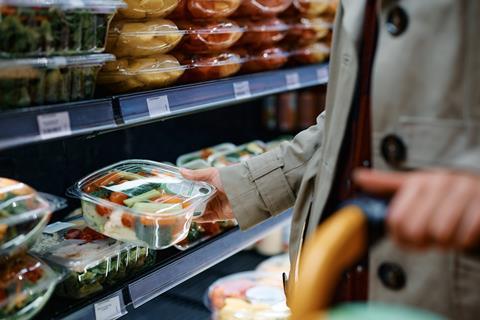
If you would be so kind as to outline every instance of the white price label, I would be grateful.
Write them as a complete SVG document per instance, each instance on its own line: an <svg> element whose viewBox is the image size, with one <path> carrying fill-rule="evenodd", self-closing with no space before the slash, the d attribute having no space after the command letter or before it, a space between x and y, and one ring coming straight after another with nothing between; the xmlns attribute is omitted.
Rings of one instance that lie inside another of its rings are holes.
<svg viewBox="0 0 480 320"><path fill-rule="evenodd" d="M116 296L94 304L95 316L96 320L113 320L118 318L125 314L122 310L119 296Z"/></svg>
<svg viewBox="0 0 480 320"><path fill-rule="evenodd" d="M320 68L316 70L317 76L318 81L322 82L328 80L328 68L324 67L326 68Z"/></svg>
<svg viewBox="0 0 480 320"><path fill-rule="evenodd" d="M150 116L151 117L159 117L161 116L170 114L171 112L169 104L168 96L164 94L164 96L155 97L151 98L147 98L147 105Z"/></svg>
<svg viewBox="0 0 480 320"><path fill-rule="evenodd" d="M76 224L64 222L56 222L46 226L43 231L43 233L50 234L52 234L57 233L57 232L75 225Z"/></svg>
<svg viewBox="0 0 480 320"><path fill-rule="evenodd" d="M64 136L72 134L71 129L69 113L65 111L65 112L52 113L48 114L38 115L37 118L37 122L38 124L40 137L43 139L46 139Z"/></svg>
<svg viewBox="0 0 480 320"><path fill-rule="evenodd" d="M234 92L236 100L237 99L247 98L251 97L251 95L249 83L248 81L240 81L242 82L237 82L233 83Z"/></svg>
<svg viewBox="0 0 480 320"><path fill-rule="evenodd" d="M300 87L300 78L298 73L296 72L292 73L290 73L286 74L285 79L286 77L286 84L288 89L295 89Z"/></svg>

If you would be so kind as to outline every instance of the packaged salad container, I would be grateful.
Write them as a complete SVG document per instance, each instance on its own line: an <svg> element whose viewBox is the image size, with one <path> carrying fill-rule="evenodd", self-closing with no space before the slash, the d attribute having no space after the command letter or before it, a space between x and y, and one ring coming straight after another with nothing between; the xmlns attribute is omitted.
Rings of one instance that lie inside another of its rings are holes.
<svg viewBox="0 0 480 320"><path fill-rule="evenodd" d="M263 17L274 16L279 14L288 9L292 2L292 0L243 0L242 3L236 12L235 16L247 17L251 17L255 18L258 17Z"/></svg>
<svg viewBox="0 0 480 320"><path fill-rule="evenodd" d="M169 14L177 7L179 0L123 0L127 4L127 8L120 8L118 11L118 18L136 19L153 18L161 18L166 16Z"/></svg>
<svg viewBox="0 0 480 320"><path fill-rule="evenodd" d="M240 5L242 0L180 0L178 5L170 17L177 19L195 18L202 19L214 19L225 18L229 16L235 12Z"/></svg>
<svg viewBox="0 0 480 320"><path fill-rule="evenodd" d="M19 107L66 102L93 98L95 90L95 84L98 71L106 61L114 60L114 56L109 54L92 54L92 55L39 58L18 59L12 60L0 60L0 109L9 109Z"/></svg>
<svg viewBox="0 0 480 320"><path fill-rule="evenodd" d="M238 223L234 220L228 220L230 221L208 222L203 223L197 222L192 222L189 232L186 238L174 246L178 249L184 251L197 245L211 238L235 227Z"/></svg>
<svg viewBox="0 0 480 320"><path fill-rule="evenodd" d="M288 62L289 53L277 46L272 46L274 47L269 47L250 50L242 49L237 49L236 52L242 57L243 61L241 71L246 73L250 73L262 71L279 69Z"/></svg>
<svg viewBox="0 0 480 320"><path fill-rule="evenodd" d="M82 179L69 189L69 194L81 199L84 218L88 225L95 230L103 234L118 240L155 249L161 249L166 248L180 241L187 236L196 208L204 205L215 194L216 189L207 183L190 181L183 178L177 168L151 161L143 160L127 160L112 165L97 171Z"/></svg>
<svg viewBox="0 0 480 320"><path fill-rule="evenodd" d="M185 20L176 22L179 28L185 32L184 36L179 48L185 53L211 53L222 52L231 47L240 39L243 33L243 29L239 27L236 23L230 20L223 19L223 20L210 21L206 20Z"/></svg>
<svg viewBox="0 0 480 320"><path fill-rule="evenodd" d="M57 284L61 277L50 268L49 266L39 259L29 255L18 255L0 265L0 318L5 319L26 320L31 318L42 309L51 296Z"/></svg>
<svg viewBox="0 0 480 320"><path fill-rule="evenodd" d="M121 0L94 0L86 1L64 0L0 0L0 58L55 55L81 54L102 52L105 48L108 25L117 8L124 5Z"/></svg>
<svg viewBox="0 0 480 320"><path fill-rule="evenodd" d="M187 83L212 80L228 77L233 75L239 71L242 63L242 60L238 54L229 51L217 54L191 55L187 55L180 52L173 53L179 60L182 65L188 66L180 80L182 82Z"/></svg>
<svg viewBox="0 0 480 320"><path fill-rule="evenodd" d="M326 38L332 29L332 21L329 19L321 17L313 18L307 18L303 17L301 18L291 18L286 20L289 26L288 32L285 38L285 43L298 46L306 45L315 43Z"/></svg>
<svg viewBox="0 0 480 320"><path fill-rule="evenodd" d="M294 49L291 53L291 59L297 62L307 64L311 64L324 62L329 59L330 51L330 47L323 43L315 43L300 48Z"/></svg>
<svg viewBox="0 0 480 320"><path fill-rule="evenodd" d="M118 58L129 57L145 57L157 54L166 53L173 49L180 41L184 34L172 21L164 19L152 19L143 21L127 20L120 20L112 23L108 36L107 47L107 51L113 54Z"/></svg>
<svg viewBox="0 0 480 320"><path fill-rule="evenodd" d="M227 276L216 281L210 286L207 293L208 297L208 306L213 313L213 319L222 320L242 319L265 320L287 320L291 313L286 305L286 299L283 288L282 279L280 275L260 272L242 272Z"/></svg>
<svg viewBox="0 0 480 320"><path fill-rule="evenodd" d="M123 93L148 90L160 88L170 85L177 81L188 67L179 63L178 59L171 55L165 54L160 54L142 58L123 58L106 64L99 74L97 84L102 91L106 93L116 94Z"/></svg>
<svg viewBox="0 0 480 320"><path fill-rule="evenodd" d="M48 226L40 239L33 248L34 252L53 265L60 267L67 272L62 282L57 285L56 293L62 296L78 299L103 290L107 287L115 284L141 271L155 263L155 251L115 240L97 232L87 226L83 218L76 219L61 223L60 229L57 223ZM48 227L52 227L50 232Z"/></svg>
<svg viewBox="0 0 480 320"><path fill-rule="evenodd" d="M254 156L264 153L266 150L265 144L261 141L256 140L238 147L234 150L216 155L211 159L211 165L215 167L223 167L245 161Z"/></svg>
<svg viewBox="0 0 480 320"><path fill-rule="evenodd" d="M283 135L285 136L281 136L273 140L266 143L266 147L267 151L269 151L281 145L281 143L285 142L286 141L291 141L294 137L295 136L287 135Z"/></svg>
<svg viewBox="0 0 480 320"><path fill-rule="evenodd" d="M192 152L178 157L176 162L177 166L182 167L186 164L193 161L198 160L202 160L207 161L212 155L224 152L230 151L236 148L235 144L229 143L224 143L211 147L202 149L198 151Z"/></svg>
<svg viewBox="0 0 480 320"><path fill-rule="evenodd" d="M239 19L235 21L245 30L243 35L237 43L238 46L247 48L254 47L271 46L281 41L286 36L289 26L283 21L274 17L269 18L257 19Z"/></svg>
<svg viewBox="0 0 480 320"><path fill-rule="evenodd" d="M332 0L293 0L293 5L298 12L302 15L313 17L318 16L325 13L329 11L330 7L332 4Z"/></svg>
<svg viewBox="0 0 480 320"><path fill-rule="evenodd" d="M0 258L4 259L14 255L31 247L35 242L48 222L52 212L65 206L65 200L53 196L39 193L32 188L25 184L17 181L4 178L0 178Z"/></svg>

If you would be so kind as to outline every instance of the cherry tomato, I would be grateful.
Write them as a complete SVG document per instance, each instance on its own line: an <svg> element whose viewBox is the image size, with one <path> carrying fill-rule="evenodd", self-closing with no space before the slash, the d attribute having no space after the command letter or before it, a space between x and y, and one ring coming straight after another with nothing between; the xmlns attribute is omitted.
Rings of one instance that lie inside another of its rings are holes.
<svg viewBox="0 0 480 320"><path fill-rule="evenodd" d="M78 229L71 229L67 231L64 237L64 238L68 240L73 239L79 239L79 238L81 235L82 231Z"/></svg>
<svg viewBox="0 0 480 320"><path fill-rule="evenodd" d="M121 220L122 223L125 227L133 229L132 228L134 227L135 223L135 219L132 215L128 214L123 214Z"/></svg>
<svg viewBox="0 0 480 320"><path fill-rule="evenodd" d="M205 232L209 235L215 235L219 233L220 233L221 230L219 224L215 223L202 223L201 225L205 230Z"/></svg>
<svg viewBox="0 0 480 320"><path fill-rule="evenodd" d="M128 199L128 195L125 194L121 192L112 192L109 198L110 201L117 204L122 205L124 205L124 200Z"/></svg>
<svg viewBox="0 0 480 320"><path fill-rule="evenodd" d="M109 217L111 213L111 209L105 207L100 205L96 205L96 211L98 214L99 215L103 217L104 216Z"/></svg>

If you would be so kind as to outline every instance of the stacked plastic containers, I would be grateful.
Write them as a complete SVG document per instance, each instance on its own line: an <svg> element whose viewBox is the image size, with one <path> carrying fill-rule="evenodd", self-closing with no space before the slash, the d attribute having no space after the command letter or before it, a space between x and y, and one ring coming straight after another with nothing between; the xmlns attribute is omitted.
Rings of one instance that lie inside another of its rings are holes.
<svg viewBox="0 0 480 320"><path fill-rule="evenodd" d="M32 188L20 182L0 177L0 319L28 319L34 316L44 305L48 301L61 277L39 258L25 253L38 239L49 220L52 212L63 207L64 203L61 199L48 195L39 193Z"/></svg>
<svg viewBox="0 0 480 320"><path fill-rule="evenodd" d="M304 0L300 4L289 0L187 0L149 1L129 0L127 8L120 9L111 26L108 35L107 52L114 54L118 60L106 64L99 77L98 83L104 93L113 94L154 89L178 83L204 81L227 77L240 72L255 72L280 68L289 61L300 63L317 63L325 60L328 56L328 47L318 45L317 41L327 36L331 28L331 21L323 18L300 18L304 13L297 8L307 7L305 15L311 11L317 13L320 9L309 9L312 2ZM329 4L326 10L330 8L330 0L310 0Z"/></svg>
<svg viewBox="0 0 480 320"><path fill-rule="evenodd" d="M110 21L117 8L125 4L121 0L0 0L0 110L44 104L51 104L93 98L97 73L106 61L114 60L114 56L102 53L105 48L107 32Z"/></svg>

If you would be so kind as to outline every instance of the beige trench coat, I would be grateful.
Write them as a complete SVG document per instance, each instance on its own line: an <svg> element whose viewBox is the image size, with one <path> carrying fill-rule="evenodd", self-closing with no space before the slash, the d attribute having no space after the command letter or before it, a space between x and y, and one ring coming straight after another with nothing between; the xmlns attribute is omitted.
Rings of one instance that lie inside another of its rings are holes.
<svg viewBox="0 0 480 320"><path fill-rule="evenodd" d="M379 32L372 82L373 167L386 170L399 170L430 167L456 168L480 173L480 0L383 0L378 6ZM254 225L293 206L294 212L292 224L290 253L292 264L290 279L294 279L303 238L313 232L318 224L332 184L339 153L354 92L358 68L358 48L366 0L342 0L337 13L327 95L326 112L317 117L317 124L298 134L291 143L284 143L277 149L249 160L243 164L221 169L221 177L236 217L243 229ZM434 251L415 253L402 251L385 238L371 249L369 295L371 300L410 304L435 311L455 319L475 319L480 313L480 258L473 255Z"/></svg>

